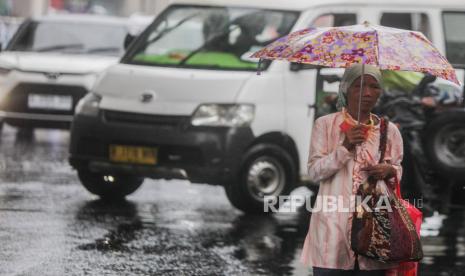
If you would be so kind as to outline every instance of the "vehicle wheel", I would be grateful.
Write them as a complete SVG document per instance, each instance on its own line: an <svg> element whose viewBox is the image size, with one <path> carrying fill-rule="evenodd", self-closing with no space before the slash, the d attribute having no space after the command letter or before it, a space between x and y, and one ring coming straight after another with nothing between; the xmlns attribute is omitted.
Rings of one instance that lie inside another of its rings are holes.
<svg viewBox="0 0 465 276"><path fill-rule="evenodd" d="M425 133L425 150L433 166L438 169L439 172L445 176L457 179L465 180L465 112L448 112L440 115L433 120L428 126Z"/></svg>
<svg viewBox="0 0 465 276"><path fill-rule="evenodd" d="M82 184L87 190L93 194L100 196L102 199L113 200L123 199L127 195L131 194L139 188L143 182L144 178L128 175L118 174L114 174L94 173L87 169L78 169L78 175L80 180Z"/></svg>
<svg viewBox="0 0 465 276"><path fill-rule="evenodd" d="M226 194L232 205L238 209L246 213L257 214L268 214L272 212L264 212L264 196L273 196L279 203L278 196L287 195L291 192L296 182L296 169L293 161L290 155L283 149L277 146L270 144L260 144L251 148L244 157L236 180L229 183L225 186ZM279 209L279 204L273 206Z"/></svg>

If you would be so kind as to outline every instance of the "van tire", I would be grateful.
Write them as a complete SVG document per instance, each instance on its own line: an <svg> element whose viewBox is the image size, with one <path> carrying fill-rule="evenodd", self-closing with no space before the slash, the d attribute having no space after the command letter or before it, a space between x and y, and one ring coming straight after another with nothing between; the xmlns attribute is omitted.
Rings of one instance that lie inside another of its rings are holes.
<svg viewBox="0 0 465 276"><path fill-rule="evenodd" d="M278 146L271 144L259 144L252 147L245 155L242 162L236 179L225 185L225 191L228 198L232 205L245 213L252 214L270 214L273 212L265 212L263 198L267 195L277 197L283 195L289 195L296 183L296 167L290 155L285 150ZM277 209L279 208L279 199L277 204L272 206Z"/></svg>
<svg viewBox="0 0 465 276"><path fill-rule="evenodd" d="M97 195L105 200L119 200L124 199L128 195L134 192L142 185L144 178L139 177L130 175L122 174L108 174L92 172L87 169L78 169L78 176L82 185L91 193ZM113 182L104 179L109 177L113 177Z"/></svg>

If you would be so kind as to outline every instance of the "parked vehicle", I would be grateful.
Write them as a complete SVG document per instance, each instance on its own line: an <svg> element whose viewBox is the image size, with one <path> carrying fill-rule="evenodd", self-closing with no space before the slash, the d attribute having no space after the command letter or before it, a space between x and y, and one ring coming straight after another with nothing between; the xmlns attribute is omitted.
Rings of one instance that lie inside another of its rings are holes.
<svg viewBox="0 0 465 276"><path fill-rule="evenodd" d="M280 62L268 62L264 64L261 77L256 75L257 61L249 58L253 52L286 33L311 26L326 26L349 25L368 20L373 23L423 31L455 63L465 63L465 58L457 49L465 46L465 34L457 31L465 21L465 4L460 1L419 1L369 0L293 1L292 5L284 1L238 1L214 0L208 2L186 0L173 2L131 45L119 64L110 67L87 96L81 100L77 108L71 134L70 163L77 171L83 185L91 192L105 198L121 198L135 191L145 178L185 177L192 182L223 185L231 203L243 212L258 213L263 212L263 202L267 196L274 197L287 194L297 186L310 181L307 176L307 161L312 125L319 107L317 96L321 84L316 67Z"/></svg>
<svg viewBox="0 0 465 276"><path fill-rule="evenodd" d="M90 89L100 73L110 65L117 63L119 59L124 52L123 43L128 30L128 19L101 16L79 15L61 15L28 19L21 25L4 52L0 53L0 118L10 125L21 128L32 129L37 127L68 128L73 118L75 105Z"/></svg>

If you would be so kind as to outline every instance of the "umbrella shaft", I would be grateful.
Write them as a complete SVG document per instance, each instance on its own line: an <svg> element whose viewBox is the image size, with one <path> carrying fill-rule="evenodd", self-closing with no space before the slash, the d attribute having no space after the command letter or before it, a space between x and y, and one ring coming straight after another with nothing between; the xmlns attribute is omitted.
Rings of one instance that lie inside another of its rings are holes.
<svg viewBox="0 0 465 276"><path fill-rule="evenodd" d="M363 90L364 82L364 75L365 67L363 62L362 65L362 71L361 78L360 83L361 81L360 88L359 98L358 109L358 113L357 118L358 124L360 124L361 106L361 102Z"/></svg>

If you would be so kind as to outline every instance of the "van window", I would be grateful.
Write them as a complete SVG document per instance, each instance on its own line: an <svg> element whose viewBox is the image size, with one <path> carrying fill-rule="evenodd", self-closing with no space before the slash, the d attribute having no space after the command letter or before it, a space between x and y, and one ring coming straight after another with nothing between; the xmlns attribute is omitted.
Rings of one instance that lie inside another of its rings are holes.
<svg viewBox="0 0 465 276"><path fill-rule="evenodd" d="M446 48L446 52L447 58L452 64L465 65L465 32L463 31L465 24L465 12L443 12L443 19L445 38Z"/></svg>
<svg viewBox="0 0 465 276"><path fill-rule="evenodd" d="M356 24L357 21L356 14L350 13L334 13L332 14L324 14L316 18L310 25L312 27L334 27L352 25Z"/></svg>
<svg viewBox="0 0 465 276"><path fill-rule="evenodd" d="M124 39L127 33L127 28L123 23L119 24L114 24L58 21L26 21L12 40L8 46L7 50L12 51L52 52L66 53L71 54L92 54L114 56L120 56L124 51Z"/></svg>
<svg viewBox="0 0 465 276"><path fill-rule="evenodd" d="M423 13L383 13L381 17L380 24L384 26L403 29L417 31L421 32L429 39L431 39L430 23L427 14Z"/></svg>
<svg viewBox="0 0 465 276"><path fill-rule="evenodd" d="M196 68L224 69L235 70L256 70L257 66L256 61L249 58L252 53L262 48L276 39L289 33L299 14L298 12L244 8L175 5L169 8L142 34L128 51L122 62L132 64Z"/></svg>

